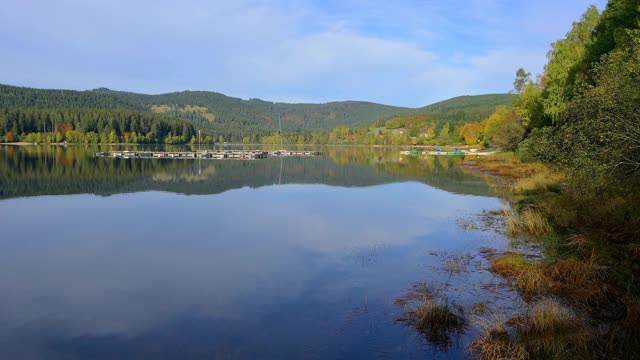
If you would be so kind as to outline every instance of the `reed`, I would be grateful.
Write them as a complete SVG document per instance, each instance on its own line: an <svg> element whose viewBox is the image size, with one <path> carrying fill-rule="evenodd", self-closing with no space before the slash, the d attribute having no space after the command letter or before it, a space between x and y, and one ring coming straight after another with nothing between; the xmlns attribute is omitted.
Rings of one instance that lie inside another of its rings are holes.
<svg viewBox="0 0 640 360"><path fill-rule="evenodd" d="M523 345L515 342L511 334L509 334L505 320L498 317L490 317L488 318L478 318L474 320L474 325L481 329L481 334L469 344L468 351L473 357L479 360L525 360L529 358L526 350Z"/></svg>
<svg viewBox="0 0 640 360"><path fill-rule="evenodd" d="M543 237L553 233L553 229L543 215L534 209L525 209L519 212L505 210L505 221L508 235L514 236L521 235L528 235L538 237Z"/></svg>
<svg viewBox="0 0 640 360"><path fill-rule="evenodd" d="M555 300L546 300L534 306L529 315L515 318L511 320L519 343L523 345L530 357L534 359L590 359L595 357L593 336L582 320L571 311Z"/></svg>
<svg viewBox="0 0 640 360"><path fill-rule="evenodd" d="M544 294L553 289L555 285L554 281L545 275L539 265L527 262L521 255L515 254L508 254L491 259L491 270L504 277L511 279L515 287L521 292L525 299L529 299Z"/></svg>

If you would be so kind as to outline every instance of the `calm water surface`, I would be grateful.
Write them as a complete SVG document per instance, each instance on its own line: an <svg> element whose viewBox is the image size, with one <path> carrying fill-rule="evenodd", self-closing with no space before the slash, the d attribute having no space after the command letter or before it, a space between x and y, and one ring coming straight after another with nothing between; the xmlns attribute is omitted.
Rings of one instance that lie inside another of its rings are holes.
<svg viewBox="0 0 640 360"><path fill-rule="evenodd" d="M233 359L371 359L461 358L474 331L467 331L444 346L436 344L399 320L403 308L394 302L419 281L446 287L449 301L466 307L483 300L500 307L514 306L509 298L486 289L486 282L495 281L477 252L482 247L504 248L506 241L492 232L462 230L459 219L504 206L483 180L464 173L452 158L402 158L397 151L366 148L332 148L321 158L246 161L109 159L92 158L97 148L0 147L0 358L49 359L208 358ZM472 270L453 275L443 270L443 253L473 255Z"/></svg>

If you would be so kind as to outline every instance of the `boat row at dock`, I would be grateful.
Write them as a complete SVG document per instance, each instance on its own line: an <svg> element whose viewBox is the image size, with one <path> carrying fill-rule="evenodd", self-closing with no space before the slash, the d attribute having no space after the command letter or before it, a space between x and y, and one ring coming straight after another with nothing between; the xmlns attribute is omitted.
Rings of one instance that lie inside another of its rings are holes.
<svg viewBox="0 0 640 360"><path fill-rule="evenodd" d="M234 159L246 160L263 159L271 157L285 157L294 156L298 157L321 156L323 152L314 151L280 150L274 151L252 150L203 150L201 151L183 151L179 152L157 151L119 151L99 152L94 155L97 157L122 158L130 159L134 158L159 159Z"/></svg>
<svg viewBox="0 0 640 360"><path fill-rule="evenodd" d="M465 156L470 155L485 156L492 155L496 152L493 151L489 152L479 152L471 150L472 151L461 151L456 149L455 151L418 151L414 150L410 151L401 151L400 154L403 155L432 155L439 156L444 155Z"/></svg>

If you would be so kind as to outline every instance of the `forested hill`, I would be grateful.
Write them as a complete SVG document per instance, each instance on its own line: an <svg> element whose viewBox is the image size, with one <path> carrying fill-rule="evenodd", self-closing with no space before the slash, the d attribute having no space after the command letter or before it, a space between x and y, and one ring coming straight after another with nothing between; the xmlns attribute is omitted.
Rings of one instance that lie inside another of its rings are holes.
<svg viewBox="0 0 640 360"><path fill-rule="evenodd" d="M473 96L463 96L421 108L413 109L360 101L344 101L319 104L299 104L277 103L255 99L245 100L214 92L200 91L185 91L154 95L115 91L104 88L85 91L35 89L0 85L0 108L27 108L50 109L71 108L88 109L124 109L150 112L190 120L196 128L207 130L222 136L229 141L239 141L244 137L271 135L278 131L278 121L282 121L282 130L286 133L298 133L316 131L327 131L341 125L349 127L368 126L379 120L385 120L399 116L416 115L429 115L434 121L455 124L480 121L490 115L497 105L507 105L512 103L512 95L500 94Z"/></svg>
<svg viewBox="0 0 640 360"><path fill-rule="evenodd" d="M49 90L18 87L0 84L0 108L25 108L48 109L75 108L73 109L110 109L147 110L143 105L135 103L123 98L108 94L91 91L59 90Z"/></svg>
<svg viewBox="0 0 640 360"><path fill-rule="evenodd" d="M245 100L214 92L198 91L186 91L155 95L149 95L125 92L119 92L102 88L95 91L120 97L124 100L141 104L154 111L197 120L206 120L216 123L217 127L232 127L239 122L248 130L255 130L259 133L277 131L278 120L282 120L282 127L284 132L299 132L321 130L329 130L341 125L349 127L366 126L378 120L386 120L397 116L414 115L431 115L435 121L451 122L457 124L482 120L495 111L496 106L511 104L515 96L508 94L494 94L457 97L420 108L406 108L361 101L343 101L320 104L297 104L269 102L258 99ZM248 135L255 133L251 131Z"/></svg>
<svg viewBox="0 0 640 360"><path fill-rule="evenodd" d="M484 94L486 95L466 96L461 96L453 98L432 104L416 110L428 113L443 113L451 111L456 111L468 109L476 109L480 108L491 107L495 110L495 107L502 105L510 105L516 96L511 94Z"/></svg>
<svg viewBox="0 0 640 360"><path fill-rule="evenodd" d="M299 104L277 103L256 99L244 100L214 92L198 91L186 91L155 95L147 95L134 93L113 91L105 89L97 89L98 92L119 97L125 101L132 101L145 106L152 111L194 120L197 125L204 126L208 123L213 124L216 131L224 133L235 132L241 126L245 136L255 135L267 135L278 130L278 121L281 120L283 132L300 132L322 130L330 130L339 125L352 126L368 125L380 117L386 118L406 113L410 109L360 101L345 101L320 104Z"/></svg>
<svg viewBox="0 0 640 360"><path fill-rule="evenodd" d="M512 104L516 96L511 94L484 94L486 95L465 96L461 96L435 103L412 111L412 115L428 115L433 121L440 122L449 123L453 125L462 125L469 123L478 122L489 117L494 112L498 106L508 106Z"/></svg>

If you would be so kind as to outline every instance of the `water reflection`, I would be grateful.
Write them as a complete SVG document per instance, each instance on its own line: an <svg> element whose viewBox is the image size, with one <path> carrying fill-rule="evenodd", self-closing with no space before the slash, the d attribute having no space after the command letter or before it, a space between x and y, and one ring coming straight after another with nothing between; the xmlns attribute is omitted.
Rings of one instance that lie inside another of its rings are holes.
<svg viewBox="0 0 640 360"><path fill-rule="evenodd" d="M376 185L401 181L419 181L451 192L487 196L492 194L491 187L477 177L466 174L455 164L463 160L459 157L402 157L397 149L362 147L333 147L323 148L326 154L324 158L293 158L244 161L129 159L93 158L95 151L107 151L107 147L29 147L0 146L0 199L27 196L89 193L106 195L118 193L153 190L159 190L187 194L214 194L245 186L256 187L278 184L324 184L336 186L359 187Z"/></svg>
<svg viewBox="0 0 640 360"><path fill-rule="evenodd" d="M454 179L459 175L436 165L429 170L440 175L411 172L413 160L394 161L392 156L346 154L347 162L339 165L334 158L283 160L282 186L272 186L279 178L279 160L202 162L186 161L139 161L90 158L82 150L56 149L56 155L24 149L3 150L3 198L0 202L0 265L0 358L111 358L228 358L232 359L422 357L426 351L438 359L463 355L463 346L443 352L395 321L398 316L393 300L415 281L452 282L450 275L432 270L440 261L429 256L429 252L479 248L496 242L480 232L460 232L455 222L458 212L500 207L499 199L455 194L423 184L436 179ZM476 274L456 281L463 294L459 301L473 302L483 295L473 286L483 274ZM114 194L107 197L90 194Z"/></svg>

